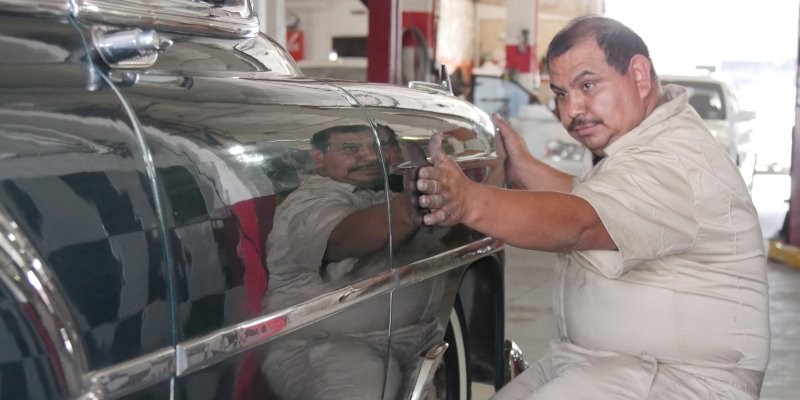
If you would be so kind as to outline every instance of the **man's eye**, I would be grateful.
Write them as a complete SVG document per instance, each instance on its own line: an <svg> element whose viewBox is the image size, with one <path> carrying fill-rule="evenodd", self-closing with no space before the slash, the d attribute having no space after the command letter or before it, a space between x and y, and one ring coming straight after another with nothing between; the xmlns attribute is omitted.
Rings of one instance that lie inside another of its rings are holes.
<svg viewBox="0 0 800 400"><path fill-rule="evenodd" d="M567 93L565 92L557 92L556 95L558 98L562 98L566 97Z"/></svg>
<svg viewBox="0 0 800 400"><path fill-rule="evenodd" d="M585 90L588 90L592 88L594 85L593 83L589 82L582 84L582 88Z"/></svg>

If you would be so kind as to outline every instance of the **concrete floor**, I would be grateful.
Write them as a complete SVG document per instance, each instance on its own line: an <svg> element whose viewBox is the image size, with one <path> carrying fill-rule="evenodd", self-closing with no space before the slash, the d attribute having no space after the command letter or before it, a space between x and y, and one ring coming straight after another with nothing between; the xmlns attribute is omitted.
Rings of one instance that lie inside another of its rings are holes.
<svg viewBox="0 0 800 400"><path fill-rule="evenodd" d="M556 322L553 313L552 300L555 254L507 248L506 281L506 337L519 345L529 363L533 363L547 352L550 340L557 338ZM770 287L770 315L772 338L770 361L762 389L761 400L800 400L800 270L771 260L768 264L768 275ZM771 236L780 228L787 208L786 201L789 191L789 176L759 176L754 181L753 198L758 210L765 239ZM491 387L473 384L473 399L478 400L488 399L492 393Z"/></svg>

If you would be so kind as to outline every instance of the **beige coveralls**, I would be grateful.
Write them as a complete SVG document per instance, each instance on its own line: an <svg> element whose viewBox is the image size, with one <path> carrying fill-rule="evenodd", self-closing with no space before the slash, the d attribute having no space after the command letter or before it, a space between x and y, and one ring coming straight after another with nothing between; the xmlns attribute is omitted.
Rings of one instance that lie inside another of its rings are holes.
<svg viewBox="0 0 800 400"><path fill-rule="evenodd" d="M594 167L587 151L581 176L575 180L572 193L587 200L596 210L619 250L576 251L559 256L555 302L560 341L553 343L551 353L496 394L494 399L757 399L768 360L770 342L765 248L756 211L739 171L688 103L686 89L671 85L663 87L667 102L660 106L638 126L605 149L606 157Z"/></svg>

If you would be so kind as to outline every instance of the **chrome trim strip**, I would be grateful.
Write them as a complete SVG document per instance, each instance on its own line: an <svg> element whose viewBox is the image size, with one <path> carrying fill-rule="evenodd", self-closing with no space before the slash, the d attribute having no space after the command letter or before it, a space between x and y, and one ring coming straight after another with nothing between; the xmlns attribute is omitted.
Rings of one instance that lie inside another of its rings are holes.
<svg viewBox="0 0 800 400"><path fill-rule="evenodd" d="M194 339L178 344L176 348L176 372L179 377L217 363L242 352L248 348L257 346L331 316L364 301L448 271L500 250L504 244L492 238L485 238L433 257L404 266L396 270L378 275L361 282L318 297L288 308Z"/></svg>
<svg viewBox="0 0 800 400"><path fill-rule="evenodd" d="M251 38L259 33L259 20L252 10L252 0L243 0L238 6L211 6L207 3L188 0L134 0L126 2L111 0L75 0L76 5L73 14L78 20L119 25L134 25L141 28L146 27L162 31L234 38Z"/></svg>
<svg viewBox="0 0 800 400"><path fill-rule="evenodd" d="M447 342L441 342L428 351L417 367L417 375L414 387L409 400L422 400L430 389L430 385L438 367L449 345Z"/></svg>
<svg viewBox="0 0 800 400"><path fill-rule="evenodd" d="M111 399L118 398L159 382L169 379L175 371L175 352L173 348L168 348L103 369L94 371L84 376L90 389L78 399Z"/></svg>
<svg viewBox="0 0 800 400"><path fill-rule="evenodd" d="M452 158L456 163L461 164L466 163L489 162L494 162L500 160L495 151L488 154L462 155L456 156ZM469 166L460 165L462 168L469 167Z"/></svg>
<svg viewBox="0 0 800 400"><path fill-rule="evenodd" d="M440 83L427 82L423 81L410 81L407 86L412 89L416 89L441 94L452 97L454 96L451 80L445 64L441 64L440 71L440 76L442 80Z"/></svg>
<svg viewBox="0 0 800 400"><path fill-rule="evenodd" d="M397 288L403 288L453 269L487 255L492 254L502 249L504 244L496 239L489 237L482 239L461 247L427 259L422 260L406 265L395 270L398 275L399 281Z"/></svg>
<svg viewBox="0 0 800 400"><path fill-rule="evenodd" d="M500 250L503 244L492 238L486 238L436 256L410 264L277 312L179 344L175 350L171 348L148 354L105 369L89 372L82 341L66 302L50 272L14 221L9 218L7 212L0 205L0 269L3 283L10 284L11 292L20 300L24 299L33 306L55 347L71 397L78 395L81 400L116 398L167 379L174 373L181 376L217 363L251 348L336 314L359 303L448 271Z"/></svg>
<svg viewBox="0 0 800 400"><path fill-rule="evenodd" d="M528 369L528 363L525 361L524 356L521 350L515 342L510 340L505 340L504 345L504 359L505 363L504 368L505 368L504 379L506 383L514 379L523 372Z"/></svg>
<svg viewBox="0 0 800 400"><path fill-rule="evenodd" d="M177 346L177 374L181 376L224 360L249 348L269 341L333 315L362 302L391 291L394 287L394 274L389 271L361 282L318 297L289 308L254 319L230 328L224 329L205 336L182 343Z"/></svg>
<svg viewBox="0 0 800 400"><path fill-rule="evenodd" d="M0 0L0 12L7 12L27 14L40 14L67 17L70 15L72 9L70 0L39 0L35 1L29 0Z"/></svg>
<svg viewBox="0 0 800 400"><path fill-rule="evenodd" d="M471 168L477 166L474 164L491 164L500 160L496 152L483 152L485 153L462 155L448 156L462 168ZM391 167L391 171L403 171L421 168L426 165L418 165L419 161L406 161Z"/></svg>
<svg viewBox="0 0 800 400"><path fill-rule="evenodd" d="M74 396L84 389L83 375L88 371L88 364L81 336L64 295L53 278L53 272L42 262L42 258L4 207L0 204L0 273L3 277L1 282L7 284L19 302L30 305L53 346L56 366L63 377L64 390Z"/></svg>

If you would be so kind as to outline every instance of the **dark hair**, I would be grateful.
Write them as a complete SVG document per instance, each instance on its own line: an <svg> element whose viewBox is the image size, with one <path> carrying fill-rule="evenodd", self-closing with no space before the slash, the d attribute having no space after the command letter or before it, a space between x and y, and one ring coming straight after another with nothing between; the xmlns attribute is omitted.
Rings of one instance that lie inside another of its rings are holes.
<svg viewBox="0 0 800 400"><path fill-rule="evenodd" d="M549 46L546 57L548 68L551 60L566 53L574 46L585 39L593 37L605 56L607 64L621 74L627 73L631 58L638 54L642 55L650 61L651 66L650 71L652 80L656 80L657 76L647 47L641 37L632 30L618 21L607 17L596 15L588 15L574 19L554 37Z"/></svg>
<svg viewBox="0 0 800 400"><path fill-rule="evenodd" d="M336 125L338 126L329 127L315 133L311 139L311 145L323 153L328 151L330 144L330 136L334 134L359 133L371 133L371 129L369 125ZM386 125L378 124L377 127L378 130L384 130L388 133L390 137L396 137L396 133Z"/></svg>

